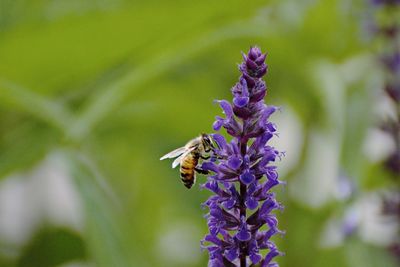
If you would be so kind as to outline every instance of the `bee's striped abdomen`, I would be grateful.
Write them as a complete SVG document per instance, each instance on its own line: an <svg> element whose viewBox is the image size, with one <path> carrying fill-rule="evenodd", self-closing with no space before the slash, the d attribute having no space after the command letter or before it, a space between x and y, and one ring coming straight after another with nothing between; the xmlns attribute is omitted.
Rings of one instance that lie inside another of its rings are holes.
<svg viewBox="0 0 400 267"><path fill-rule="evenodd" d="M195 168L197 165L198 161L198 157L192 153L191 153L186 156L186 157L182 159L182 161L180 165L180 173L181 179L184 185L189 189L191 188L195 181Z"/></svg>

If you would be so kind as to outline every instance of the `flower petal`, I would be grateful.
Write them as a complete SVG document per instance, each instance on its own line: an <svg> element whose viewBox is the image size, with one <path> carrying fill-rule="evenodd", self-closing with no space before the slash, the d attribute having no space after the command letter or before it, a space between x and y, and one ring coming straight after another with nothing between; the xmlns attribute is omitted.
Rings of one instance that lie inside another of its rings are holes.
<svg viewBox="0 0 400 267"><path fill-rule="evenodd" d="M233 110L231 105L228 101L224 100L219 100L221 101L218 101L225 114L227 118L231 118L233 115Z"/></svg>
<svg viewBox="0 0 400 267"><path fill-rule="evenodd" d="M245 202L246 207L251 210L253 210L257 208L258 206L258 201L257 201L253 198L252 197L248 197Z"/></svg>
<svg viewBox="0 0 400 267"><path fill-rule="evenodd" d="M247 227L243 226L242 226L239 231L236 235L236 238L240 241L244 242L245 241L249 241L251 239L251 235L249 231L248 232Z"/></svg>
<svg viewBox="0 0 400 267"><path fill-rule="evenodd" d="M252 183L255 179L255 176L253 174L252 175L248 169L247 171L245 171L241 176L240 174L240 178L241 182L247 185Z"/></svg>
<svg viewBox="0 0 400 267"><path fill-rule="evenodd" d="M204 170L216 172L218 172L218 167L215 163L211 162L203 162L202 165L201 169L202 168Z"/></svg>
<svg viewBox="0 0 400 267"><path fill-rule="evenodd" d="M229 158L228 162L228 166L234 170L236 170L241 166L242 162L242 160L236 156L233 156Z"/></svg>
<svg viewBox="0 0 400 267"><path fill-rule="evenodd" d="M232 262L236 259L238 258L239 254L238 249L235 247L225 251L224 255L226 258L227 259Z"/></svg>
<svg viewBox="0 0 400 267"><path fill-rule="evenodd" d="M253 253L251 254L250 255L250 259L254 265L255 264L256 264L261 261L262 257L259 253Z"/></svg>
<svg viewBox="0 0 400 267"><path fill-rule="evenodd" d="M233 103L234 103L236 107L242 108L246 106L249 102L249 97L235 97L233 101Z"/></svg>
<svg viewBox="0 0 400 267"><path fill-rule="evenodd" d="M213 128L215 131L219 131L222 126L224 122L223 118L222 118L218 116L217 115L216 120L213 124Z"/></svg>

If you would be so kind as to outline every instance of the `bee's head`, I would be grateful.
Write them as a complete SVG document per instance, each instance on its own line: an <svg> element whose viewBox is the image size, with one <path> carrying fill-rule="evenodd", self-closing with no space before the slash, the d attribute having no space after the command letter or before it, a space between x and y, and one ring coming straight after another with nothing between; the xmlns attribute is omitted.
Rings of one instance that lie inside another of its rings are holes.
<svg viewBox="0 0 400 267"><path fill-rule="evenodd" d="M211 138L208 134L202 133L201 135L202 143L204 147L204 148L206 151L207 152L213 149L214 148Z"/></svg>

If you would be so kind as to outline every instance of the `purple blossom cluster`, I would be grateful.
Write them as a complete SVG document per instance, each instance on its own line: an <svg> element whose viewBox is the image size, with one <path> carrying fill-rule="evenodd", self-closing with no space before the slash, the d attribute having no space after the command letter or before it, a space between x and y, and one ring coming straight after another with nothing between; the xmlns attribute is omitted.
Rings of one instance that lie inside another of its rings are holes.
<svg viewBox="0 0 400 267"><path fill-rule="evenodd" d="M230 143L220 134L212 134L213 139L216 144L212 158L202 164L202 168L211 173L203 187L214 193L203 205L210 210L206 216L208 224L209 232L202 241L202 246L209 251L209 267L251 266L272 267L278 267L277 263L273 262L273 258L281 254L275 245L270 239L274 235L282 232L277 227L278 221L272 211L284 209L277 201L271 188L281 183L278 179L277 167L270 164L282 154L267 144L276 132L276 127L268 118L278 109L273 106L268 106L263 102L267 90L266 85L262 78L267 72L266 57L257 47L251 47L247 55L243 54L244 61L239 65L239 69L242 74L238 82L231 90L233 97L232 103L225 100L218 101L225 115L224 117L217 116L213 128L218 132L222 127L232 137ZM262 255L261 250L267 250Z"/></svg>

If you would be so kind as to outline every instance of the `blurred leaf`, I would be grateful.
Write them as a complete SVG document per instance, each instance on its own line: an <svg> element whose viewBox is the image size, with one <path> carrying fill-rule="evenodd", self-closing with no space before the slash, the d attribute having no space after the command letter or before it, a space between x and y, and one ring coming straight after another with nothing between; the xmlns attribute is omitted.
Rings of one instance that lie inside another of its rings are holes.
<svg viewBox="0 0 400 267"><path fill-rule="evenodd" d="M60 229L44 228L38 232L29 245L24 250L20 258L17 267L52 267L72 260L85 259L87 254L84 242L79 234L66 229Z"/></svg>
<svg viewBox="0 0 400 267"><path fill-rule="evenodd" d="M86 233L86 239L88 243L88 248L91 255L98 266L114 266L118 267L131 266L125 250L124 241L122 230L122 226L118 223L116 211L112 204L110 205L109 201L103 191L99 187L94 176L95 174L83 163L78 160L79 156L70 151L67 155L70 161L71 170L84 204L87 224ZM132 252L130 256L136 255L136 252Z"/></svg>
<svg viewBox="0 0 400 267"><path fill-rule="evenodd" d="M54 102L41 95L10 82L0 79L0 105L9 105L13 108L15 107L39 118L58 128L62 131L66 132L73 119L70 114L60 103Z"/></svg>
<svg viewBox="0 0 400 267"><path fill-rule="evenodd" d="M285 205L285 209L283 213L279 215L280 229L285 229L286 234L281 238L277 237L278 246L286 255L277 259L282 266L313 267L339 267L347 267L343 258L341 249L327 250L323 250L319 245L320 234L324 223L329 212L329 208L313 210L300 206L299 203L286 198Z"/></svg>
<svg viewBox="0 0 400 267"><path fill-rule="evenodd" d="M12 267L16 266L15 262L12 260L5 257L3 258L1 255L0 257L0 266L5 267Z"/></svg>
<svg viewBox="0 0 400 267"><path fill-rule="evenodd" d="M397 179L391 179L395 177L391 177L390 173L383 167L384 163L383 162L379 162L379 163L364 165L361 173L362 181L361 186L366 190L373 190L385 188L385 187L390 188L395 188L397 184Z"/></svg>
<svg viewBox="0 0 400 267"><path fill-rule="evenodd" d="M207 33L192 41L191 39L188 44L180 45L168 52L163 51L161 54L155 56L134 70L121 77L105 88L97 95L92 99L75 124L73 124L69 134L73 138L79 140L86 136L91 130L102 118L115 109L130 92L133 88L141 85L150 79L154 79L161 74L175 67L195 54L221 41L243 37L254 36L254 37L261 36L265 33L259 28L257 23L252 23L252 21L239 21Z"/></svg>
<svg viewBox="0 0 400 267"><path fill-rule="evenodd" d="M388 251L381 247L369 245L361 242L360 240L352 240L346 244L346 253L347 259L349 266L376 267L394 267L398 266L393 257L391 257Z"/></svg>
<svg viewBox="0 0 400 267"><path fill-rule="evenodd" d="M26 169L31 166L46 155L49 150L59 141L59 132L58 132L44 124L33 120L29 117L18 115L14 113L9 113L8 116L4 116L0 117L0 179L4 177L11 172Z"/></svg>

